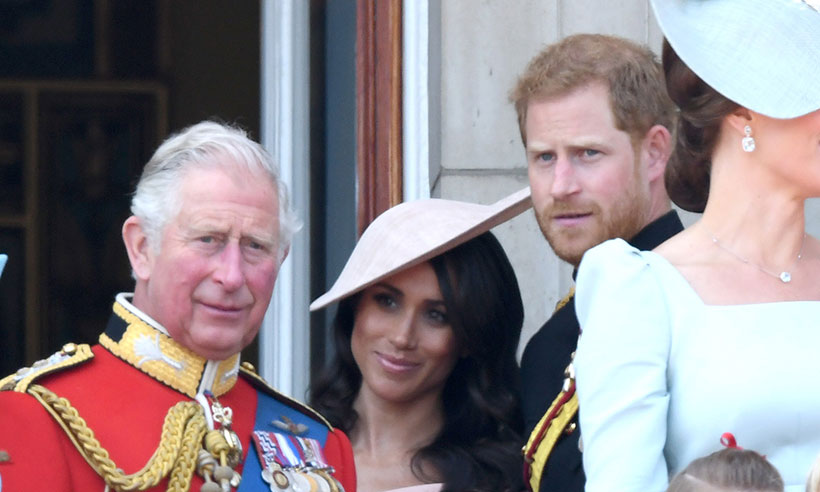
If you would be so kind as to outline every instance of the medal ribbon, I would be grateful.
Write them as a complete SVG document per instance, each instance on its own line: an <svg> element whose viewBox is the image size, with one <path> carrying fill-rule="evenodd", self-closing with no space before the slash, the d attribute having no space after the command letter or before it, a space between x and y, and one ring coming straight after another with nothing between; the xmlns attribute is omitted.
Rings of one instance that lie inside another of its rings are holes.
<svg viewBox="0 0 820 492"><path fill-rule="evenodd" d="M255 430L252 437L257 449L262 470L270 468L272 463L277 463L287 469L303 469L307 467L320 470L329 470L333 469L328 465L321 446L318 440L313 439L260 430Z"/></svg>
<svg viewBox="0 0 820 492"><path fill-rule="evenodd" d="M306 454L310 455L312 459L312 464L315 468L326 469L331 469L330 465L328 465L321 446L318 440L310 438L299 438L302 440L303 444L308 450Z"/></svg>
<svg viewBox="0 0 820 492"><path fill-rule="evenodd" d="M327 463L320 444L316 439L294 436L287 436L289 441L297 451L305 464L315 469L329 469L330 467Z"/></svg>
<svg viewBox="0 0 820 492"><path fill-rule="evenodd" d="M300 456L299 451L294 448L294 444L291 443L286 436L279 433L270 433L275 439L278 445L278 448L284 462L279 463L286 467L293 468L301 467L304 463Z"/></svg>
<svg viewBox="0 0 820 492"><path fill-rule="evenodd" d="M308 459L304 452L304 449L298 437L291 435L284 436L288 441L289 446L291 446L291 449L295 450L295 454L299 455L300 462L304 464L310 464Z"/></svg>
<svg viewBox="0 0 820 492"><path fill-rule="evenodd" d="M278 462L278 457L279 453L276 443L271 438L266 431L259 431L257 430L253 432L253 440L256 445L260 463L263 470L268 468L273 462Z"/></svg>

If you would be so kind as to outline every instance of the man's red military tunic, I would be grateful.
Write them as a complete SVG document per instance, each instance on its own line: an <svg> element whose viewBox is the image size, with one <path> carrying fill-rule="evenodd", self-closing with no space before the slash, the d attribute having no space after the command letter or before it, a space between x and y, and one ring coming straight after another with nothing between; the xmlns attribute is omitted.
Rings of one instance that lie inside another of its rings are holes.
<svg viewBox="0 0 820 492"><path fill-rule="evenodd" d="M355 491L355 470L350 442L342 432L334 429L315 411L272 390L255 373L240 367L238 354L226 361L206 361L174 342L161 328L120 295L114 305L114 313L98 346L66 346L62 352L0 381L0 409L0 492L63 491L102 492L108 489L93 465L98 468L103 448L122 474L133 474L143 468L158 448L169 409L184 401L189 414L196 413L209 429L229 428L241 441L241 461L232 467L240 484L229 489L242 492L276 490L333 490L341 484L347 492ZM207 480L194 470L189 490L198 492L205 481L212 482L214 467L220 465L219 453L204 456L214 458ZM40 400L50 399L43 394L65 398L84 422L84 426L60 405L45 406ZM184 443L200 452L193 464L202 459L203 439ZM220 425L219 408L229 408L230 426ZM166 490L170 479L166 476L148 490ZM171 469L184 450L163 458ZM85 431L93 431L96 447ZM86 457L77 449L86 446Z"/></svg>

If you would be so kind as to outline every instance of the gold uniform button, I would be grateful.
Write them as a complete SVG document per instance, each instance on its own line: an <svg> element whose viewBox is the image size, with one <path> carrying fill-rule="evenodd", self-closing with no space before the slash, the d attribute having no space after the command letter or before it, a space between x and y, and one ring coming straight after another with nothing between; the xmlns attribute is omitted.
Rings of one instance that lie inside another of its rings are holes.
<svg viewBox="0 0 820 492"><path fill-rule="evenodd" d="M70 356L75 354L77 350L77 345L73 343L67 343L62 347L62 351L65 355L69 355Z"/></svg>

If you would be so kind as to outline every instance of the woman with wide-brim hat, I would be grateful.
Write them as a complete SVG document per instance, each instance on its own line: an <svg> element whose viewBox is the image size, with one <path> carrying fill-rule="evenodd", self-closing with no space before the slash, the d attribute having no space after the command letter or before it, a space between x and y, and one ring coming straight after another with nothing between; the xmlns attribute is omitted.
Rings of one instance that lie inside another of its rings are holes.
<svg viewBox="0 0 820 492"><path fill-rule="evenodd" d="M820 13L814 0L651 0L665 39L663 58L667 89L680 110L675 155L667 169L667 188L677 205L703 214L701 219L651 252L640 252L615 239L587 252L577 276L576 310L583 330L576 359L577 378L587 491L650 492L665 490L669 478L695 458L717 451L721 434L731 432L743 446L763 453L782 473L788 491L802 491L807 472L820 447L820 356L820 243L805 231L805 201L820 196Z"/></svg>
<svg viewBox="0 0 820 492"><path fill-rule="evenodd" d="M523 306L514 272L500 244L489 230L532 206L528 187L490 206L440 199L421 200L397 205L376 218L364 232L334 286L311 304L311 311L339 302L333 328L337 354L311 389L311 403L335 426L349 434L353 445L359 491L411 490L478 491L522 490L522 419L517 398L518 369L515 357L523 319Z"/></svg>

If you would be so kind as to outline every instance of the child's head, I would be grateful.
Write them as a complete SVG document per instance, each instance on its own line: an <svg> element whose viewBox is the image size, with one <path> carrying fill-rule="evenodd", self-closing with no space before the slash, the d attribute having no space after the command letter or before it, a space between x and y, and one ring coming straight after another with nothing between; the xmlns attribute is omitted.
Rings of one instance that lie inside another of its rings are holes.
<svg viewBox="0 0 820 492"><path fill-rule="evenodd" d="M673 478L666 492L783 492L784 488L783 480L776 468L761 455L754 451L735 448L727 448L695 460Z"/></svg>

